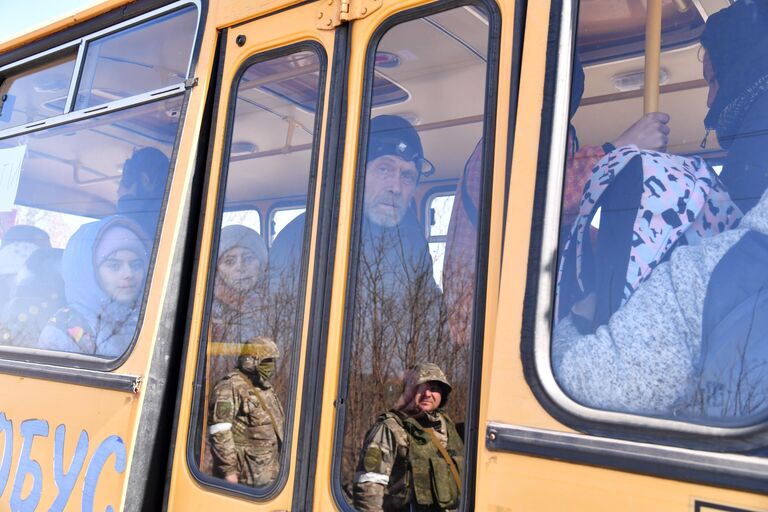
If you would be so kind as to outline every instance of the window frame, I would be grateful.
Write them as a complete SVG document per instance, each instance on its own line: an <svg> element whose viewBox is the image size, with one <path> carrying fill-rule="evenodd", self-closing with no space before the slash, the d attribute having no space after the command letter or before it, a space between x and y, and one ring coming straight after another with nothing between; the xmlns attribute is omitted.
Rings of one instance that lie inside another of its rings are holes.
<svg viewBox="0 0 768 512"><path fill-rule="evenodd" d="M570 398L557 383L551 363L551 351L556 272L551 266L557 257L565 163L572 62L578 16L578 0L555 0L551 9L544 98L554 100L543 105L537 171L537 191L535 196L521 345L521 350L525 377L538 401L555 419L579 431L612 439L635 441L713 452L734 452L756 447L761 440L763 446L768 432L768 421L751 426L734 428L696 424L684 421L596 409L582 405Z"/></svg>
<svg viewBox="0 0 768 512"><path fill-rule="evenodd" d="M361 236L367 148L372 110L372 78L375 71L375 54L380 43L389 30L400 24L462 7L482 6L488 14L488 33L482 133L483 143L483 172L480 201L485 206L479 209L474 308L472 316L472 341L471 360L468 368L470 389L479 391L482 371L483 345L482 341L485 324L485 302L487 275L487 262L490 234L491 186L494 170L495 129L497 116L497 94L499 78L502 14L494 0L448 0L444 2L421 5L395 13L381 22L371 34L366 50L355 169L354 206L352 214L344 317L341 338L341 349L337 393L335 400L336 414L333 425L333 435L331 469L331 494L335 503L341 510L350 511L354 510L346 498L341 479L343 441L346 415L346 394L352 345L358 264L357 252ZM469 509L474 502L476 465L478 445L480 396L470 392L468 396L464 445L465 453L464 479L459 510ZM423 201L415 205L424 213ZM422 233L427 223L423 222Z"/></svg>
<svg viewBox="0 0 768 512"><path fill-rule="evenodd" d="M294 328L293 352L290 364L291 377L288 402L282 405L285 413L284 432L291 435L285 435L280 458L280 471L275 481L268 486L260 488L228 483L223 479L205 474L199 469L199 461L195 455L201 434L206 435L202 430L203 385L208 351L208 328L210 324L217 260L230 158L230 151L235 125L235 115L239 86L244 73L253 65L307 50L316 55L320 66L318 81L317 109L315 113L314 130L307 187L307 200L306 219L302 241L303 249L300 266L299 297L306 297L308 286L307 274L310 252L311 219L314 212L314 196L317 188L319 155L321 149L323 118L326 106L324 101L328 74L328 57L324 45L312 40L305 40L253 54L243 61L233 76L230 90L228 94L229 102L227 106L225 136L222 143L221 170L218 180L219 193L216 199L214 227L206 280L204 311L199 336L199 349L196 357L195 382L190 411L190 426L187 432L186 465L195 481L208 489L258 502L267 502L282 492L288 481L292 451L292 434L302 412L296 405L297 392L302 384L299 380L299 368L302 349L302 325L306 312L303 300L299 300Z"/></svg>
<svg viewBox="0 0 768 512"><path fill-rule="evenodd" d="M154 101L178 94L195 85L191 76L198 54L204 18L203 0L179 0L175 2L90 33L51 48L0 67L0 82L37 64L50 61L73 47L77 47L77 55L64 112L44 119L11 127L0 131L0 140L40 129L66 124L107 112ZM145 92L132 96L78 110L73 110L84 67L85 59L89 43L102 38L191 6L195 7L197 14L197 24L192 42L187 68L186 79L180 83Z"/></svg>
<svg viewBox="0 0 768 512"><path fill-rule="evenodd" d="M172 98L180 98L180 110L176 133L169 160L168 174L157 224L157 230L153 235L154 243L149 256L147 275L142 293L141 308L134 333L126 351L114 359L105 360L97 356L0 345L0 368L19 366L8 373L34 377L41 376L45 378L62 382L71 382L114 390L117 382L121 383L119 389L135 392L139 385L140 377L108 373L120 368L132 355L143 327L149 291L154 273L158 247L158 235L162 228L171 184L176 163L178 145L184 128L191 88L197 85L188 78L185 82L164 90L147 92L77 112L70 112L0 131L0 141L34 132L88 120ZM187 76L192 72L200 47L202 31L206 13L203 7L204 0L181 0L141 14L116 24L89 33L80 37L0 67L0 80L4 79L5 73L10 70L25 69L38 63L43 63L79 45L68 102L73 101L74 84L81 71L86 41L136 25L188 6L194 6L197 10L197 26L193 37Z"/></svg>

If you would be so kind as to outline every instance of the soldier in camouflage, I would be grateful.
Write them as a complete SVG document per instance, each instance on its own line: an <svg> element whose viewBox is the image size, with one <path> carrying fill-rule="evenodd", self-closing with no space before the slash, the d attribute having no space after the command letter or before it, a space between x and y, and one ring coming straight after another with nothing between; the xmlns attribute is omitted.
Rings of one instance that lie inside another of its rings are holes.
<svg viewBox="0 0 768 512"><path fill-rule="evenodd" d="M404 390L394 409L380 416L367 434L359 461L353 489L353 501L356 509L362 511L434 511L453 510L459 506L464 458L464 446L453 422L442 410L452 389L441 369L433 363L418 364L404 375Z"/></svg>
<svg viewBox="0 0 768 512"><path fill-rule="evenodd" d="M272 340L264 337L256 337L245 344L238 360L238 367L225 376L215 385L210 403L210 419L209 436L213 460L213 475L221 477L232 483L238 483L255 487L266 486L275 481L279 472L279 458L283 437L284 415L281 404L270 382L274 374L276 361L279 356L278 348Z"/></svg>

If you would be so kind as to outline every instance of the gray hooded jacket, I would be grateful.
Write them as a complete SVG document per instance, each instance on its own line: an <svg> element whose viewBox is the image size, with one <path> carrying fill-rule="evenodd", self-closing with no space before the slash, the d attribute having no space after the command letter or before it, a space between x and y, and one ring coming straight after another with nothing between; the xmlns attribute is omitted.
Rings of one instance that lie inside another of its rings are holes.
<svg viewBox="0 0 768 512"><path fill-rule="evenodd" d="M690 389L700 356L704 302L710 278L715 267L729 249L751 230L768 235L768 192L765 192L755 207L745 216L739 227L703 241L700 245L680 247L673 252L669 261L658 266L648 280L642 284L626 304L612 315L607 325L600 326L592 335L581 335L568 316L555 327L552 345L552 360L555 377L562 388L572 399L584 405L602 409L668 417L675 415L676 406Z"/></svg>

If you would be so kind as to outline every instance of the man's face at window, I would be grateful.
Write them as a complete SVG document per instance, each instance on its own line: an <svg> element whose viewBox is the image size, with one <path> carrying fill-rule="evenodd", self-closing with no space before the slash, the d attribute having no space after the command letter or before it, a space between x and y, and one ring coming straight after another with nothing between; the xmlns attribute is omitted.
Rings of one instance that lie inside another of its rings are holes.
<svg viewBox="0 0 768 512"><path fill-rule="evenodd" d="M441 384L438 382L430 381L417 386L414 396L414 400L413 409L420 412L427 413L433 412L438 409L442 400L443 389Z"/></svg>
<svg viewBox="0 0 768 512"><path fill-rule="evenodd" d="M418 179L418 172L414 163L393 155L382 155L367 163L364 196L364 211L369 220L374 223L386 227L393 227L399 224L402 220L414 195Z"/></svg>

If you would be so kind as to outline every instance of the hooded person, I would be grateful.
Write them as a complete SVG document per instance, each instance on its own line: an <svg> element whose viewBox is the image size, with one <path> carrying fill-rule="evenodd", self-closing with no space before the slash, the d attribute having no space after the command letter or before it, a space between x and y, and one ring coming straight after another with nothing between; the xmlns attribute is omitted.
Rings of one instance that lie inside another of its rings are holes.
<svg viewBox="0 0 768 512"><path fill-rule="evenodd" d="M744 214L754 207L768 186L768 103L768 0L739 0L729 7L713 14L708 19L700 40L704 50L703 61L705 78L709 86L708 104L709 110L704 120L706 131L715 130L720 147L727 150L720 178L726 186L731 197Z"/></svg>
<svg viewBox="0 0 768 512"><path fill-rule="evenodd" d="M265 309L267 289L267 281L266 270L268 258L266 244L256 230L240 225L229 225L221 230L217 261L213 303L211 311L209 350L209 371L208 378L210 382L217 382L235 367L243 344L255 336L264 334L267 322Z"/></svg>
<svg viewBox="0 0 768 512"><path fill-rule="evenodd" d="M757 70L759 62L768 62L768 45L762 43L768 33L768 11L765 0L741 0L710 16L701 40L705 48L704 73L710 86L708 124L716 128L718 137L729 149L723 173L730 173L729 193L742 188L741 179L751 183L750 187L763 189L759 202L750 208L748 199L755 193L733 195L748 211L737 227L701 241L699 245L679 247L642 282L630 299L591 334L583 335L573 322L573 312L555 326L552 344L552 364L556 380L570 398L588 407L667 418L688 419L703 424L741 426L764 420L768 398L768 346L764 342L768 332L768 308L763 291L768 285L768 193L760 182L768 166L768 132L762 127L768 127L768 95L764 86L766 75ZM722 73L728 73L724 88L719 88ZM739 114L738 122L727 113Z"/></svg>
<svg viewBox="0 0 768 512"><path fill-rule="evenodd" d="M404 372L402 393L393 409L377 418L376 422L366 435L359 459L353 490L353 506L359 511L453 510L457 508L460 502L464 455L464 446L453 422L444 411L452 387L439 366L432 363L420 363Z"/></svg>
<svg viewBox="0 0 768 512"><path fill-rule="evenodd" d="M59 351L80 353L113 358L118 357L126 351L132 340L137 326L149 259L149 251L145 234L137 224L125 217L114 216L81 226L69 240L62 257L62 274L67 305L56 312L41 333L36 348Z"/></svg>
<svg viewBox="0 0 768 512"><path fill-rule="evenodd" d="M267 486L276 481L280 466L280 453L283 441L284 427L284 411L271 383L280 354L278 347L271 339L261 336L257 336L243 344L237 360L237 367L224 376L215 384L209 404L209 420L208 433L213 461L212 468L213 475L234 483L257 487Z"/></svg>

